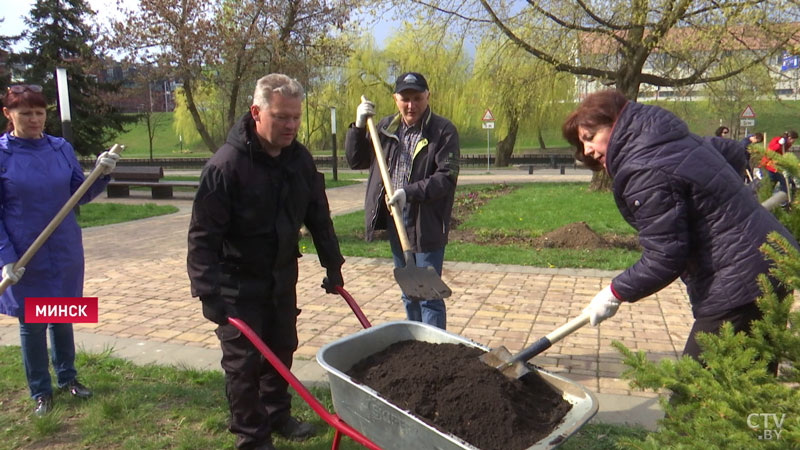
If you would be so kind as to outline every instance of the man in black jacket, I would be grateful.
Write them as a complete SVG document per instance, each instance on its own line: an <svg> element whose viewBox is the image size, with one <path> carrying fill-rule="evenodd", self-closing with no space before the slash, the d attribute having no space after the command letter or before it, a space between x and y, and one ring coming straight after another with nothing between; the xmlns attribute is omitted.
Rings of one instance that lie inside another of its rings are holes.
<svg viewBox="0 0 800 450"><path fill-rule="evenodd" d="M224 354L221 363L226 375L226 392L231 413L230 430L237 435L236 447L243 449L272 449L271 432L292 439L304 439L314 434L312 426L290 416L291 397L287 390L288 384L235 327L227 322L228 317L239 317L254 330L287 367L291 367L294 352L298 344L296 322L298 314L296 292L299 231L304 224L311 233L321 263L328 271L322 287L334 294L334 286L343 286L341 266L344 262L333 227L322 174L318 173L309 150L295 140L301 120L303 89L297 81L281 74L270 74L257 81L252 107L230 131L226 142L207 163L203 170L194 203L188 238L188 268L192 295L201 297L204 317L220 325L216 330Z"/></svg>
<svg viewBox="0 0 800 450"><path fill-rule="evenodd" d="M382 119L377 125L394 191L392 198L387 200L391 206L396 204L403 213L406 229L418 267L432 267L441 275L459 169L460 150L457 129L448 119L432 113L429 103L430 95L427 82L421 74L410 72L398 76L393 97L399 112ZM367 117L376 115L373 102L364 101L358 106L356 120L348 130L345 144L348 163L352 169L370 169L365 204L366 240L372 241L375 229L388 229L395 266L401 268L405 263L393 220L388 217L389 211L384 200L385 191L373 148L365 128ZM438 299L412 301L403 293L403 299L409 320L420 321L445 329L446 325L445 301Z"/></svg>

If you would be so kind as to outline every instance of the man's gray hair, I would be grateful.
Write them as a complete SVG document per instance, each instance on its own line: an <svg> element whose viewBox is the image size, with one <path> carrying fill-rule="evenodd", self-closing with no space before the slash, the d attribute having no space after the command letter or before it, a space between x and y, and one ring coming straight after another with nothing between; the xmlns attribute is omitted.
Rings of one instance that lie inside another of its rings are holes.
<svg viewBox="0 0 800 450"><path fill-rule="evenodd" d="M283 74L273 73L260 78L257 82L253 97L253 105L257 106L261 109L268 109L270 98L272 93L276 93L288 98L303 98L304 92L302 85L295 79Z"/></svg>

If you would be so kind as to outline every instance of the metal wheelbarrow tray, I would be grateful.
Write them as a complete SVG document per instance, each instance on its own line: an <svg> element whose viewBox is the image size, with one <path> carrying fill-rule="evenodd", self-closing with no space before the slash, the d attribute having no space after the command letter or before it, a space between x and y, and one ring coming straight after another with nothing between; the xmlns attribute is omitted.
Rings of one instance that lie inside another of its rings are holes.
<svg viewBox="0 0 800 450"><path fill-rule="evenodd" d="M334 409L340 417L383 449L478 449L456 436L440 431L383 398L373 389L356 383L345 373L356 363L368 356L383 350L395 342L415 340L431 343L443 343L462 344L489 352L489 348L465 338L420 322L396 321L372 327L325 345L317 352L317 361L328 373ZM574 405L552 433L535 443L529 449L546 449L555 448L587 423L598 411L598 403L594 395L580 384L561 376L531 366L558 391L562 393L565 400Z"/></svg>

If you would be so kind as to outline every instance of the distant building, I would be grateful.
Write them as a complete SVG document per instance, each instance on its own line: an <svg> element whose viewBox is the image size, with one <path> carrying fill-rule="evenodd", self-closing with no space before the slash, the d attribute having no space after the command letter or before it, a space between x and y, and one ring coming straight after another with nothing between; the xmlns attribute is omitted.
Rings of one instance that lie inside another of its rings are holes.
<svg viewBox="0 0 800 450"><path fill-rule="evenodd" d="M683 27L671 29L667 36L670 42L690 43L691 48L682 48L699 58L707 51L706 45L721 45L725 56L736 56L736 52L759 53L764 56L776 46L765 37L762 30L755 28L743 28L728 30L736 34L736 38L721 38L716 42L708 43L697 37L698 32L696 28ZM781 71L782 66L786 69L783 52L778 51L765 60L775 84L775 95L783 99L800 100L800 68ZM617 58L618 43L610 36L597 33L585 33L581 41L581 58L604 61L611 67ZM639 100L655 100L663 98L671 98L685 100L698 100L705 96L705 85L697 84L678 87L659 87L642 82L640 86ZM656 50L650 54L642 69L643 73L676 77L688 76L692 73L691 69L665 52ZM607 89L610 81L578 75L576 85L579 98L599 90ZM800 49L800 23L791 23L783 25L794 32L793 38L784 46L788 49Z"/></svg>
<svg viewBox="0 0 800 450"><path fill-rule="evenodd" d="M120 62L109 60L104 63L104 68L94 73L98 81L107 82L122 83L119 93L110 97L108 102L123 112L138 113L151 110L155 112L172 112L175 106L174 93L177 86L174 80L157 77L148 81L144 81L144 76L140 76L140 70L134 66L126 67Z"/></svg>

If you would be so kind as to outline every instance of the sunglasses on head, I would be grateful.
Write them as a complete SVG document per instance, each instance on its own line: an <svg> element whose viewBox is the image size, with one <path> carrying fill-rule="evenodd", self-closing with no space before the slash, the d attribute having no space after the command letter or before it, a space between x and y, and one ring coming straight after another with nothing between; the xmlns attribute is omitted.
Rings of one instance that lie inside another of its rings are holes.
<svg viewBox="0 0 800 450"><path fill-rule="evenodd" d="M41 93L43 89L41 85L30 84L32 85L14 85L8 87L8 91L17 94L21 94L28 90L35 93Z"/></svg>

